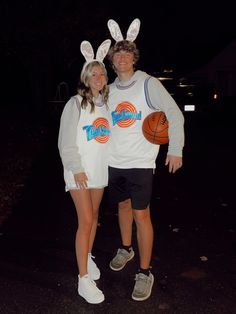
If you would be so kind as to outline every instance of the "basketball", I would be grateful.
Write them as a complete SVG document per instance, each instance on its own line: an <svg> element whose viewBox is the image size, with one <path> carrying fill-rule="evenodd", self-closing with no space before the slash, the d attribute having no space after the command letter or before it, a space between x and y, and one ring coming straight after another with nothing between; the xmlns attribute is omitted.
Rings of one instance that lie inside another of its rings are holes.
<svg viewBox="0 0 236 314"><path fill-rule="evenodd" d="M142 131L144 136L150 143L158 145L166 144L169 142L168 131L168 121L164 112L154 112L150 114L144 119L142 127Z"/></svg>

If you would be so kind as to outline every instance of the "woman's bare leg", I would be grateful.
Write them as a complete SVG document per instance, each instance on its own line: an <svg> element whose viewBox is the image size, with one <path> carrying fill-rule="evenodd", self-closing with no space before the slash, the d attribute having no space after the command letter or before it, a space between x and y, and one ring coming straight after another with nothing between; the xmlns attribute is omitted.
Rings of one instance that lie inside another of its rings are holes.
<svg viewBox="0 0 236 314"><path fill-rule="evenodd" d="M70 190L70 193L76 208L77 215L78 221L78 228L76 233L75 242L75 247L77 262L79 273L81 277L87 274L87 261L89 249L90 237L93 224L93 208L91 195L91 191L88 189L83 189L79 190Z"/></svg>
<svg viewBox="0 0 236 314"><path fill-rule="evenodd" d="M98 221L99 209L100 204L103 196L104 189L91 189L91 197L93 209L93 220L92 227L89 240L89 252L92 252L92 250L96 234Z"/></svg>

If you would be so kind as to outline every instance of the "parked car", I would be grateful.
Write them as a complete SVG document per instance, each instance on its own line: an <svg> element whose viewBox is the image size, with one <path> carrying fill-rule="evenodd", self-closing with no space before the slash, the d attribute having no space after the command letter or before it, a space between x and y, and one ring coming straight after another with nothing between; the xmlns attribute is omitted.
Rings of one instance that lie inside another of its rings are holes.
<svg viewBox="0 0 236 314"><path fill-rule="evenodd" d="M175 100L178 105L183 112L201 112L205 110L212 109L216 108L220 102L220 96L218 92L212 87L204 84L201 80L197 80L189 79L185 77L177 77L172 70L165 71L157 73L153 76L157 77Z"/></svg>

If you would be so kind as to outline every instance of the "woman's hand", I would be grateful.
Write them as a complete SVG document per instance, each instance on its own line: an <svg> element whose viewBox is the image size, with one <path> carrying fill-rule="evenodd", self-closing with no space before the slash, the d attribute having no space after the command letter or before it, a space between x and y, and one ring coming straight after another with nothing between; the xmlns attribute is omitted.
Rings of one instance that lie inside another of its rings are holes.
<svg viewBox="0 0 236 314"><path fill-rule="evenodd" d="M82 173L74 174L74 177L77 187L81 189L86 189L87 187L87 183L88 179L86 173L84 172L80 172Z"/></svg>

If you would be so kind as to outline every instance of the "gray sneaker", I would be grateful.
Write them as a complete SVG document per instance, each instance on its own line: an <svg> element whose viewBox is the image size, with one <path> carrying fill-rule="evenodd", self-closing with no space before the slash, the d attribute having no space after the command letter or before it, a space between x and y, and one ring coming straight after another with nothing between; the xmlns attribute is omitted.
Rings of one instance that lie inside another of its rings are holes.
<svg viewBox="0 0 236 314"><path fill-rule="evenodd" d="M151 294L152 288L154 281L154 277L150 272L149 276L146 275L142 273L138 273L137 275L136 273L135 281L136 281L132 295L132 299L138 301L143 301L149 298Z"/></svg>
<svg viewBox="0 0 236 314"><path fill-rule="evenodd" d="M134 258L134 252L132 248L131 248L130 252L124 249L118 249L116 256L112 259L109 265L112 270L117 271L118 271L124 268L127 262Z"/></svg>

